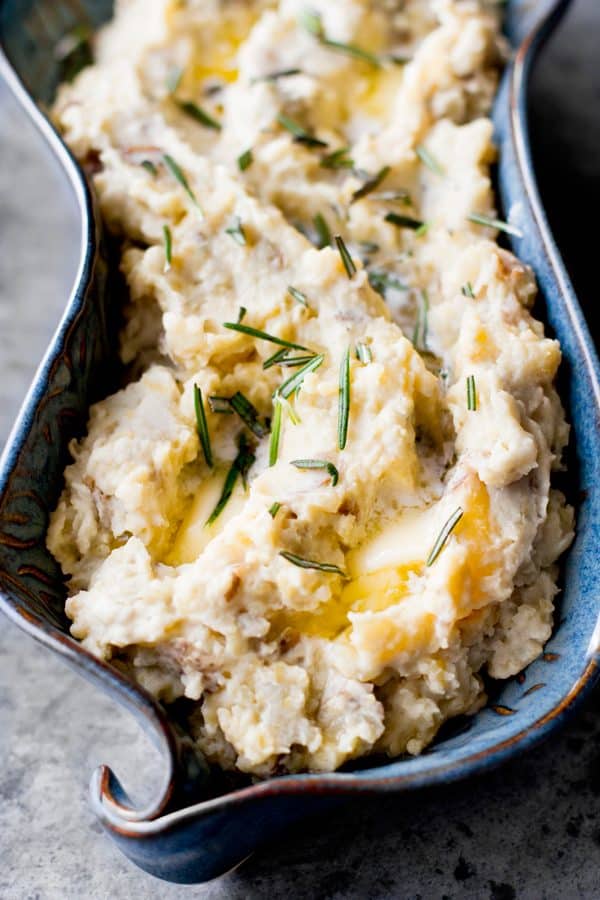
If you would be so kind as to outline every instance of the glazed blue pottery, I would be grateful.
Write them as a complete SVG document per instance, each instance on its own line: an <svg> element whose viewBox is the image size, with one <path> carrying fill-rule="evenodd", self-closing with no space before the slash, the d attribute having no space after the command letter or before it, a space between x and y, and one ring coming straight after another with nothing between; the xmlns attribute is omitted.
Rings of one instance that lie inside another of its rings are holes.
<svg viewBox="0 0 600 900"><path fill-rule="evenodd" d="M503 78L493 115L500 154L498 185L505 216L524 234L512 241L515 252L535 269L541 291L540 314L560 341L564 352L561 391L573 426L568 490L577 507L577 538L564 561L564 586L556 630L544 653L520 677L492 686L490 704L474 717L452 727L421 757L370 761L334 774L287 776L240 786L209 770L195 754L173 711L164 708L113 668L89 655L71 636L64 612L65 588L60 571L44 547L48 516L59 496L69 439L83 433L89 404L112 389L115 372L111 268L92 194L82 173L39 108L50 101L62 73L54 51L57 41L75 25L96 27L112 15L110 2L37 0L0 0L0 71L58 157L81 213L81 260L77 282L0 461L0 607L9 618L129 709L156 740L166 760L162 793L146 809L133 808L114 773L103 767L92 776L91 799L102 826L131 860L152 874L174 882L199 883L224 873L297 819L322 811L349 793L399 792L467 777L525 750L556 728L597 680L600 636L598 535L600 527L600 368L583 316L549 230L537 190L529 149L526 110L528 77L537 54L566 7L566 0L513 0L506 5L506 33L515 52Z"/></svg>

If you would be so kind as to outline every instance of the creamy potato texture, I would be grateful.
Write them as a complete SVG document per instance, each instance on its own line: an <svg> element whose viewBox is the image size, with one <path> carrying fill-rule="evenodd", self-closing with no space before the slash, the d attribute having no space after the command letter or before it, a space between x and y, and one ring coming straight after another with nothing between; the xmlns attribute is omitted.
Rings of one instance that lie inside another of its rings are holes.
<svg viewBox="0 0 600 900"><path fill-rule="evenodd" d="M498 244L489 165L495 160L489 112L504 51L496 6L475 0L187 0L120 0L114 21L97 37L96 63L59 91L54 117L78 159L88 165L107 226L122 239L122 268L129 294L119 348L129 376L122 390L92 407L87 435L73 446L64 491L50 524L47 544L70 579L67 606L73 633L91 652L114 661L165 703L184 695L197 703L189 725L200 749L211 762L260 776L283 771L331 769L370 752L419 754L448 717L476 711L485 701L481 672L505 679L536 658L551 632L558 557L572 538L572 512L551 482L569 433L553 383L561 352L529 312L537 290L530 270ZM509 211L511 226L518 228L518 209ZM296 373L296 390L281 388Z"/></svg>

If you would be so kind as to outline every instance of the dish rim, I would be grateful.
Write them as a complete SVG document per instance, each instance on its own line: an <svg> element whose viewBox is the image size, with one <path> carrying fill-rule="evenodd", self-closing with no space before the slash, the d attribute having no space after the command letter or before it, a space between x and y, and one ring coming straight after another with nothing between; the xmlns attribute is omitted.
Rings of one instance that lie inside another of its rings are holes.
<svg viewBox="0 0 600 900"><path fill-rule="evenodd" d="M94 808L105 824L121 836L140 837L158 833L184 821L262 798L300 794L349 794L410 790L461 779L500 764L509 757L543 739L587 696L599 677L597 652L588 651L587 664L566 695L542 717L491 747L437 765L428 771L384 776L369 775L369 767L356 772L306 773L274 777L203 801L169 811L179 776L177 742L163 708L143 689L88 652L70 636L28 612L0 593L0 609L19 627L60 655L99 685L115 688L120 702L138 717L158 742L168 764L164 788L159 800L138 811L130 808L112 771L104 765L93 774L91 788ZM49 370L61 347L65 334L84 308L87 287L92 276L97 250L97 237L93 195L77 162L45 115L38 108L4 54L0 42L0 73L57 157L73 189L81 217L81 257L68 302L36 373L0 459L0 492L4 488L19 457L46 385ZM545 253L561 291L568 314L593 385L596 405L600 411L600 368L560 256L549 228L537 187L531 158L525 104L529 71L537 53L571 0L551 0L546 11L518 48L510 72L510 122L518 167L527 189L525 198L535 219L542 239L540 249Z"/></svg>

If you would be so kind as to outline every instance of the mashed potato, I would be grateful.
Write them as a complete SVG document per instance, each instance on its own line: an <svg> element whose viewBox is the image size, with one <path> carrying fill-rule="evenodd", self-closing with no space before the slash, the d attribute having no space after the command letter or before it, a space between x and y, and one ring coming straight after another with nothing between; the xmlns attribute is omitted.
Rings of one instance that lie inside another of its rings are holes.
<svg viewBox="0 0 600 900"><path fill-rule="evenodd" d="M418 754L448 717L476 711L486 700L480 672L510 677L536 657L551 633L558 557L572 539L572 512L550 481L569 433L553 383L561 352L529 312L536 290L530 270L498 245L489 169L494 157L489 111L504 51L497 12L481 0L151 0L120 0L114 21L97 38L96 63L60 90L53 114L71 149L91 169L105 222L122 240L122 269L130 292L119 346L130 375L125 388L92 407L86 437L73 443L62 496L50 523L47 544L69 577L71 632L91 651L122 666L165 703L183 696L197 702L189 725L200 749L213 762L260 776L282 771L329 770L371 751Z"/></svg>

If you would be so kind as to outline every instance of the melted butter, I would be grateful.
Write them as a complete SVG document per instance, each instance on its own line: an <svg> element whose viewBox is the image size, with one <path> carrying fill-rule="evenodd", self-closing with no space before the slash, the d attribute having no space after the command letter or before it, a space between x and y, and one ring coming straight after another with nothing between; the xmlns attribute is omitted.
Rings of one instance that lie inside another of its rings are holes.
<svg viewBox="0 0 600 900"><path fill-rule="evenodd" d="M235 9L235 17L224 17L214 24L209 34L201 34L196 37L192 61L184 76L183 83L184 90L194 90L205 81L215 79L229 84L235 82L238 76L237 57L239 49L246 39L257 18L256 12L243 6L237 5Z"/></svg>
<svg viewBox="0 0 600 900"><path fill-rule="evenodd" d="M207 545L242 508L245 500L245 494L241 481L238 481L229 501L215 522L206 526L206 522L219 500L226 475L225 470L210 476L197 492L192 501L185 517L178 530L171 548L165 560L166 564L174 566L194 562Z"/></svg>
<svg viewBox="0 0 600 900"><path fill-rule="evenodd" d="M349 95L348 112L350 118L358 112L371 118L375 118L385 123L391 119L397 98L403 79L403 71L402 67L391 66L390 68L372 69L356 79Z"/></svg>

